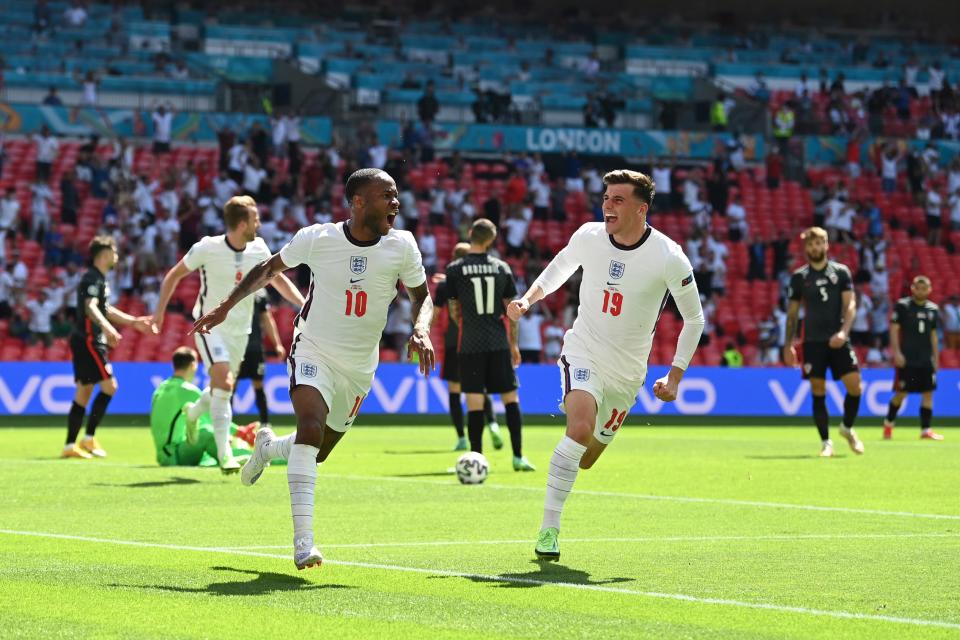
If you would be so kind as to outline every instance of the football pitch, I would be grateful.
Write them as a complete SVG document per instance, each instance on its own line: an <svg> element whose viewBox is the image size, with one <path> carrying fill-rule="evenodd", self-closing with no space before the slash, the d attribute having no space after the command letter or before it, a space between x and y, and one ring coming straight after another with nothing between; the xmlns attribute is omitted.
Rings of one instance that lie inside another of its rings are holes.
<svg viewBox="0 0 960 640"><path fill-rule="evenodd" d="M820 460L814 427L626 427L593 469L580 474L563 516L560 563L539 564L532 551L540 522L547 463L563 429L557 425L526 428L525 450L538 472L513 473L508 450L486 450L492 469L485 486L462 486L446 471L456 460L450 427L356 427L317 474L315 527L325 561L321 569L298 572L292 563L289 500L284 466L269 469L251 489L213 469L156 467L148 429L103 427L97 436L110 454L106 460L58 460L62 428L0 428L0 635L4 638L270 638L275 637L410 638L960 638L960 429L947 428L945 442L919 441L917 427L899 427L894 441L880 441L880 428L859 428L868 450L857 457L836 437L837 458Z"/></svg>

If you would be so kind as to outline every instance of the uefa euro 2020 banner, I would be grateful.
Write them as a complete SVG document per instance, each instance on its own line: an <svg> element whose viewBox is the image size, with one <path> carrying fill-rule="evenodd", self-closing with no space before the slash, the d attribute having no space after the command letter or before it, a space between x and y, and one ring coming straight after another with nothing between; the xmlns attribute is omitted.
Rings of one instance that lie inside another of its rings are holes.
<svg viewBox="0 0 960 640"><path fill-rule="evenodd" d="M684 379L676 403L662 403L650 391L656 378L665 374L666 367L653 367L632 411L634 415L771 416L811 415L810 386L801 380L799 370L776 368L692 368ZM74 392L71 364L64 362L5 362L0 370L0 416L67 414ZM445 384L437 375L423 378L413 365L383 364L378 370L370 392L362 407L362 414L446 414L448 397ZM109 407L113 414L149 414L151 395L158 384L170 374L170 366L162 363L114 363L120 390ZM522 365L519 370L521 405L527 414L557 414L561 390L559 369L551 365ZM884 369L864 370L864 388L861 415L884 416L892 392L893 371ZM936 416L960 417L960 369L939 372L935 404ZM285 364L268 364L264 383L271 411L278 414L292 414ZM248 381L242 381L234 400L234 410L239 413L255 413L254 394ZM835 416L842 412L843 386L831 380L828 384L828 407ZM909 396L900 415L917 415L919 396Z"/></svg>

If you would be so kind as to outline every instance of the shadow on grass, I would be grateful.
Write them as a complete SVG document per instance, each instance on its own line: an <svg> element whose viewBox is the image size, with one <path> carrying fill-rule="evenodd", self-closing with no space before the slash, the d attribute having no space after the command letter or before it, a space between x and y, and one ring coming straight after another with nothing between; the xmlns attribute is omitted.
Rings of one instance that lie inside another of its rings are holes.
<svg viewBox="0 0 960 640"><path fill-rule="evenodd" d="M434 449L432 450L386 450L382 453L386 455L417 455L440 454L449 454L454 452L450 449Z"/></svg>
<svg viewBox="0 0 960 640"><path fill-rule="evenodd" d="M214 582L204 587L195 588L164 585L129 585L113 584L114 587L154 589L179 593L203 593L220 596L255 596L287 591L345 589L354 589L358 587L339 584L315 584L301 577L295 575L239 569L223 566L216 566L210 568L217 571L235 572L239 574L255 576L252 580L240 580L224 582Z"/></svg>
<svg viewBox="0 0 960 640"><path fill-rule="evenodd" d="M94 486L132 488L153 488L157 487L185 485L199 484L203 481L191 478L173 477L166 480L148 481L129 483L94 483Z"/></svg>
<svg viewBox="0 0 960 640"><path fill-rule="evenodd" d="M749 455L745 456L746 459L761 460L820 460L819 456L815 454L805 454L801 455ZM832 457L842 459L849 456L842 454L836 454Z"/></svg>
<svg viewBox="0 0 960 640"><path fill-rule="evenodd" d="M472 575L465 578L477 583L492 583L504 588L531 588L560 583L583 585L607 585L634 581L634 578L618 577L602 580L592 580L588 572L578 569L574 569L560 564L531 560L536 567L533 571L522 573L505 573L494 576L482 576ZM439 578L448 576L435 576Z"/></svg>
<svg viewBox="0 0 960 640"><path fill-rule="evenodd" d="M456 475L455 471L451 471L418 473L402 474L395 474L387 477L402 478L436 477L453 477Z"/></svg>

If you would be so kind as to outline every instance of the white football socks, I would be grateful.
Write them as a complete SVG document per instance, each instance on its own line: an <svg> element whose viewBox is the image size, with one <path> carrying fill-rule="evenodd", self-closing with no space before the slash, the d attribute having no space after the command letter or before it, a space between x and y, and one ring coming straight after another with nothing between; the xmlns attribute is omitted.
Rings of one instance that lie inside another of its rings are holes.
<svg viewBox="0 0 960 640"><path fill-rule="evenodd" d="M296 432L294 432L282 437L274 438L269 444L264 447L264 451L269 459L274 459L278 458L288 460L291 454L291 449L295 440Z"/></svg>
<svg viewBox="0 0 960 640"><path fill-rule="evenodd" d="M317 463L316 458L319 452L318 448L310 445L302 444L294 444L290 450L287 468L288 487L290 492L291 508L294 530L294 545L296 549L309 548L313 543L314 490L317 473Z"/></svg>
<svg viewBox="0 0 960 640"><path fill-rule="evenodd" d="M552 527L559 529L560 519L564 504L571 491L577 475L580 461L586 451L586 447L566 436L558 444L551 458L548 474L544 513L541 530Z"/></svg>
<svg viewBox="0 0 960 640"><path fill-rule="evenodd" d="M218 459L222 460L232 455L232 451L229 445L229 431L232 418L231 391L216 388L211 390L210 413L213 425Z"/></svg>
<svg viewBox="0 0 960 640"><path fill-rule="evenodd" d="M188 409L187 418L193 423L210 410L211 398L211 391L209 387L206 387L203 391L200 397L193 405L189 411Z"/></svg>

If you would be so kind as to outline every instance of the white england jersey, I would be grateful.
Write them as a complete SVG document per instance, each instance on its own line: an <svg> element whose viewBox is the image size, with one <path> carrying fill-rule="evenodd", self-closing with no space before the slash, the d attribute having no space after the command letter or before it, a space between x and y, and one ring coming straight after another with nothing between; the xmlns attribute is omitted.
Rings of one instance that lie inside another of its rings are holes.
<svg viewBox="0 0 960 640"><path fill-rule="evenodd" d="M197 319L214 308L217 304L226 299L234 288L253 267L271 257L271 253L264 240L259 237L248 243L243 250L237 250L231 247L225 235L205 237L193 245L184 258L184 264L191 271L200 269L201 287L192 315ZM254 296L247 296L236 304L220 327L222 331L232 334L247 335L251 329L254 300Z"/></svg>
<svg viewBox="0 0 960 640"><path fill-rule="evenodd" d="M420 286L426 282L421 253L411 232L392 229L378 241L366 243L355 240L341 222L317 224L301 229L280 252L281 260L291 268L305 263L312 272L310 288L306 301L296 321L291 358L300 344L330 364L351 372L373 374L378 364L380 339L386 323L388 308L397 293L397 282L402 282L408 289Z"/></svg>
<svg viewBox="0 0 960 640"><path fill-rule="evenodd" d="M658 318L671 293L679 304L692 295L699 310L699 298L690 263L678 244L651 226L636 245L628 247L618 244L606 231L603 222L592 222L584 225L574 233L566 247L559 253L531 287L540 286L547 295L560 287L579 267L583 267L577 316L572 328L565 333L562 353L569 356L588 359L607 374L626 381L638 382L643 380ZM678 366L689 364L675 361Z"/></svg>

